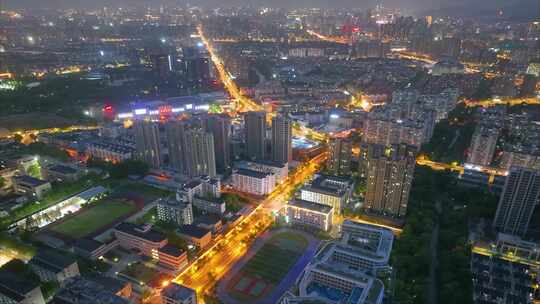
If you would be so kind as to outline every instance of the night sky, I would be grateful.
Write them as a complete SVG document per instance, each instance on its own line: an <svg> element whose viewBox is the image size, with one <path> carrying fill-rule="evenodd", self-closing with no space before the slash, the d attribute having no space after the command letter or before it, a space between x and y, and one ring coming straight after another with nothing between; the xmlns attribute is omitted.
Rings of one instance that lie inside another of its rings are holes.
<svg viewBox="0 0 540 304"><path fill-rule="evenodd" d="M135 6L139 7L146 6L158 7L161 3L170 6L185 6L187 2L191 6L215 7L242 6L250 5L256 7L264 6L289 8L294 7L312 7L335 8L344 7L369 8L380 2L385 6L395 8L401 8L408 12L423 12L431 10L448 9L468 11L490 11L501 8L505 8L510 11L519 10L525 11L533 18L540 15L540 0L1 0L8 8L95 8L105 6Z"/></svg>

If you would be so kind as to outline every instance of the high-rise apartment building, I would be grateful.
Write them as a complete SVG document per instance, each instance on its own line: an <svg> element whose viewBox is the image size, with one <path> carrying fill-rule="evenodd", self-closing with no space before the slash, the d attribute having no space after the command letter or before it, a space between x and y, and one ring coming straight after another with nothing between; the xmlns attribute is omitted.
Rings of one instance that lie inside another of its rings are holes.
<svg viewBox="0 0 540 304"><path fill-rule="evenodd" d="M135 121L134 126L133 124L136 147L136 158L148 164L152 168L160 168L162 162L160 141L159 124L147 121L138 120L140 121Z"/></svg>
<svg viewBox="0 0 540 304"><path fill-rule="evenodd" d="M169 156L169 163L170 167L178 172L183 173L186 167L185 160L185 153L184 149L185 143L185 122L176 120L168 121L165 127L165 131L167 140L167 144Z"/></svg>
<svg viewBox="0 0 540 304"><path fill-rule="evenodd" d="M277 116L272 119L272 160L276 162L283 163L290 163L292 160L292 122L285 117L281 116Z"/></svg>
<svg viewBox="0 0 540 304"><path fill-rule="evenodd" d="M367 182L367 191L365 199L365 208L372 211L383 214L398 217L403 217L406 213L409 195L414 173L415 163L415 155L416 147L403 144L398 145L387 146L379 145L372 145L369 149L367 157L368 163L366 164Z"/></svg>
<svg viewBox="0 0 540 304"><path fill-rule="evenodd" d="M329 148L330 156L327 161L327 167L330 173L336 175L348 175L351 173L350 170L352 154L352 142L350 139L342 138L332 138L329 143Z"/></svg>
<svg viewBox="0 0 540 304"><path fill-rule="evenodd" d="M229 117L225 115L210 115L204 118L203 125L206 132L213 134L214 142L214 147L216 167L216 172L223 173L231 167L230 137L230 127L231 123Z"/></svg>
<svg viewBox="0 0 540 304"><path fill-rule="evenodd" d="M214 147L214 138L212 134L199 130L190 130L185 133L185 145L184 147L186 159L186 174L191 177L206 175L212 177L216 177L216 165Z"/></svg>
<svg viewBox="0 0 540 304"><path fill-rule="evenodd" d="M467 159L467 163L484 166L489 166L492 160L495 150L500 129L497 127L491 127L482 125L478 125L472 137L468 155Z"/></svg>
<svg viewBox="0 0 540 304"><path fill-rule="evenodd" d="M540 196L540 171L518 167L513 167L508 174L504 188L501 196L499 202L493 225L494 229L500 232L519 236L523 236L527 231L530 220Z"/></svg>
<svg viewBox="0 0 540 304"><path fill-rule="evenodd" d="M266 112L248 112L245 116L246 149L246 153L248 158L254 160L261 160L265 159L266 153L265 137L266 133Z"/></svg>

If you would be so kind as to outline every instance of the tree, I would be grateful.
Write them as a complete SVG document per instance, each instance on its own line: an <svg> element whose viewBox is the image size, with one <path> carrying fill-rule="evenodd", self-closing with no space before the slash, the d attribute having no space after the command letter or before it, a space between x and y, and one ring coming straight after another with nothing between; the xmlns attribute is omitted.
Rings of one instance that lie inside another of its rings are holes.
<svg viewBox="0 0 540 304"><path fill-rule="evenodd" d="M128 160L111 166L109 173L112 178L125 178L131 175L136 175L143 176L147 174L149 170L149 168L147 164L143 162L135 160Z"/></svg>
<svg viewBox="0 0 540 304"><path fill-rule="evenodd" d="M0 177L0 189L4 188L4 187L6 183L5 178L4 179L1 175Z"/></svg>
<svg viewBox="0 0 540 304"><path fill-rule="evenodd" d="M28 167L27 172L28 175L33 177L36 178L42 178L41 167L38 161L35 161L33 164Z"/></svg>

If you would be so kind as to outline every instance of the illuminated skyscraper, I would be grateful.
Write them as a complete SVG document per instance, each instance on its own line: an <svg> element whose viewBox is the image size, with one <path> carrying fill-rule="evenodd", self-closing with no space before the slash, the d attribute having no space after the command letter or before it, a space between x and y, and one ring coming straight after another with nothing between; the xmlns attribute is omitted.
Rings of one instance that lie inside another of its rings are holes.
<svg viewBox="0 0 540 304"><path fill-rule="evenodd" d="M216 167L217 172L223 173L231 167L230 136L230 127L231 123L230 118L226 115L210 115L204 119L203 123L204 129L208 132L213 134L214 142L214 147Z"/></svg>
<svg viewBox="0 0 540 304"><path fill-rule="evenodd" d="M517 167L511 168L502 193L499 202L493 225L494 229L500 232L520 236L524 236L527 231L530 220L540 196L540 171Z"/></svg>
<svg viewBox="0 0 540 304"><path fill-rule="evenodd" d="M292 160L292 122L285 117L281 116L277 116L272 119L272 160L276 162L283 163L290 163Z"/></svg>
<svg viewBox="0 0 540 304"><path fill-rule="evenodd" d="M185 132L185 144L184 148L185 152L186 170L186 174L191 177L206 175L212 177L216 177L216 166L214 148L214 138L212 134L199 130L190 130Z"/></svg>
<svg viewBox="0 0 540 304"><path fill-rule="evenodd" d="M148 164L152 168L160 168L162 161L161 152L159 131L159 127L157 123L146 121L139 120L135 122L133 126L134 130L136 149L136 158Z"/></svg>
<svg viewBox="0 0 540 304"><path fill-rule="evenodd" d="M344 138L332 138L329 143L329 148L330 156L327 161L327 168L331 174L340 175L346 175L350 174L350 167L352 155L352 141L348 139Z"/></svg>
<svg viewBox="0 0 540 304"><path fill-rule="evenodd" d="M365 208L383 214L398 217L403 217L406 213L409 195L414 173L415 163L415 155L416 147L403 144L386 147L381 145L370 145L367 157L368 161L367 166L367 191L365 199Z"/></svg>
<svg viewBox="0 0 540 304"><path fill-rule="evenodd" d="M169 166L178 172L183 173L186 167L185 160L185 153L184 149L185 141L185 122L176 120L170 120L165 126L165 131L167 140L167 144L169 156Z"/></svg>
<svg viewBox="0 0 540 304"><path fill-rule="evenodd" d="M248 112L245 116L246 149L246 153L248 158L254 160L261 160L265 159L266 153L265 137L266 131L266 112Z"/></svg>

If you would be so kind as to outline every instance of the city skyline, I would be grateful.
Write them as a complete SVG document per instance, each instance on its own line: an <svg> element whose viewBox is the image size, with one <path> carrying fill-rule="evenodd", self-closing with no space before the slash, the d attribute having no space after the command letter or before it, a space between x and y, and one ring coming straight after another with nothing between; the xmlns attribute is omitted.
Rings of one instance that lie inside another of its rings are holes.
<svg viewBox="0 0 540 304"><path fill-rule="evenodd" d="M461 304L540 303L540 21L534 0L496 1L449 0L321 1L204 1L193 4L180 1L64 1L1 0L0 43L0 303L217 304L266 304L335 303L364 304L407 303Z"/></svg>

